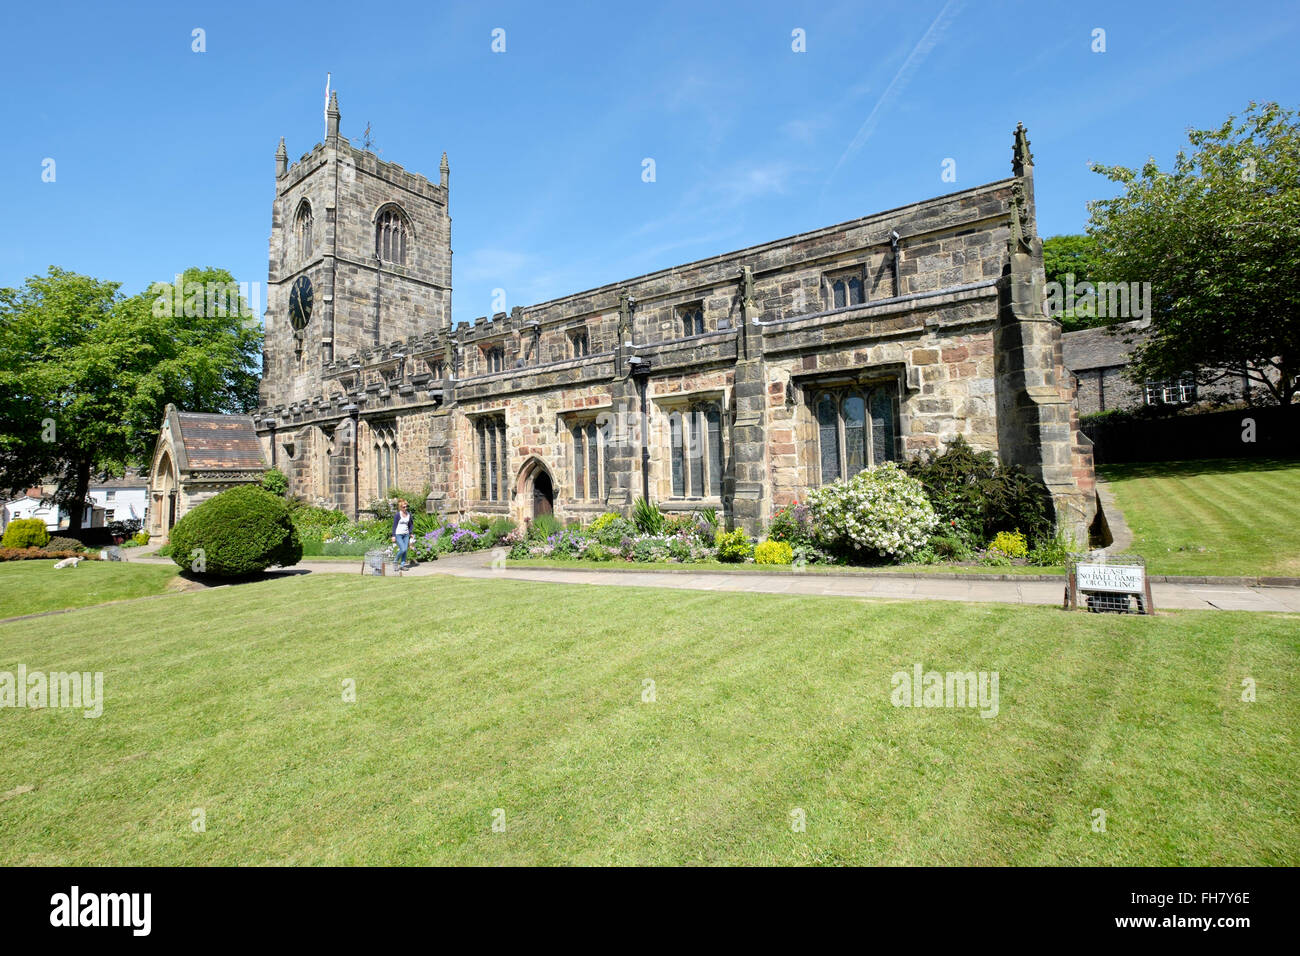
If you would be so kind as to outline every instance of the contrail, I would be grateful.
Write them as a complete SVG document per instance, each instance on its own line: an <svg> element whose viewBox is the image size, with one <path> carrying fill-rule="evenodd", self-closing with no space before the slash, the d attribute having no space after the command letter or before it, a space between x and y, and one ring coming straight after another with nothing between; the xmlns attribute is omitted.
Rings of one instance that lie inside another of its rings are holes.
<svg viewBox="0 0 1300 956"><path fill-rule="evenodd" d="M849 157L860 149L874 132L879 116L895 95L903 89L911 76L941 39L942 34L961 7L963 0L948 0L927 30L913 48L873 107L862 125L832 170L828 182Z"/></svg>

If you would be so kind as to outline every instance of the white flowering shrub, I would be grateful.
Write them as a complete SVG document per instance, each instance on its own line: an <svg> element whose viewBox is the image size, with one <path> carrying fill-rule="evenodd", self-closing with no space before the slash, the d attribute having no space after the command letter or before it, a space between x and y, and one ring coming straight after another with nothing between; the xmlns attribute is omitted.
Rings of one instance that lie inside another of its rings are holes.
<svg viewBox="0 0 1300 956"><path fill-rule="evenodd" d="M811 513L816 537L823 546L847 554L873 552L898 560L906 559L925 545L940 521L920 481L908 475L892 461L879 467L864 471L847 480L840 480L811 492L807 500Z"/></svg>

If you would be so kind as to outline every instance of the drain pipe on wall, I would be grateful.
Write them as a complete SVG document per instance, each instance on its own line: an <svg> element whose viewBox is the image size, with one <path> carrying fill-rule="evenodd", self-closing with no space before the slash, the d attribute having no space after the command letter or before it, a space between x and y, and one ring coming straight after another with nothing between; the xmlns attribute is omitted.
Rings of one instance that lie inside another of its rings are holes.
<svg viewBox="0 0 1300 956"><path fill-rule="evenodd" d="M353 469L353 520L355 520L359 512L359 407L353 403L348 410L351 416L350 420L352 433Z"/></svg>
<svg viewBox="0 0 1300 956"><path fill-rule="evenodd" d="M650 455L648 443L648 405L647 398L650 363L644 359L634 355L628 359L631 369L631 373L638 386L640 394L641 469L642 475L643 497L648 503L650 499L649 471Z"/></svg>
<svg viewBox="0 0 1300 956"><path fill-rule="evenodd" d="M890 240L892 256L892 269L894 281L894 296L900 296L902 293L900 282L899 242L900 238L899 233L895 230L891 230L890 236Z"/></svg>

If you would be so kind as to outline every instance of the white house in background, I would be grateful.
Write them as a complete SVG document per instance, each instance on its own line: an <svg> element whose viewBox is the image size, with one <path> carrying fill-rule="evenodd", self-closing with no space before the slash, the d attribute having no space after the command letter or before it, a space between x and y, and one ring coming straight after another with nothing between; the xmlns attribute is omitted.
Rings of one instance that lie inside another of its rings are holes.
<svg viewBox="0 0 1300 956"><path fill-rule="evenodd" d="M142 527L147 517L148 505L147 476L129 470L124 477L92 481L89 490L89 496L97 510L103 509L103 525L118 521L139 520Z"/></svg>
<svg viewBox="0 0 1300 956"><path fill-rule="evenodd" d="M44 521L47 529L52 532L67 528L69 524L69 516L67 511L46 499L41 488L31 488L22 496L6 502L0 515L0 521L5 529L12 520L38 518ZM104 526L104 512L87 503L83 512L82 527Z"/></svg>

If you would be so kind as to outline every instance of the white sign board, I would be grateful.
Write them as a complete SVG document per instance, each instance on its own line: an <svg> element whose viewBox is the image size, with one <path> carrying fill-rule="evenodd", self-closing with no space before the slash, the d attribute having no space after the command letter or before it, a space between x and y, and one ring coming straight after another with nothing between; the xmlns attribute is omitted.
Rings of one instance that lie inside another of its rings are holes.
<svg viewBox="0 0 1300 956"><path fill-rule="evenodd" d="M1076 566L1076 588L1082 591L1105 591L1136 594L1142 594L1144 590L1144 570L1143 566L1103 564L1085 564L1081 563Z"/></svg>

